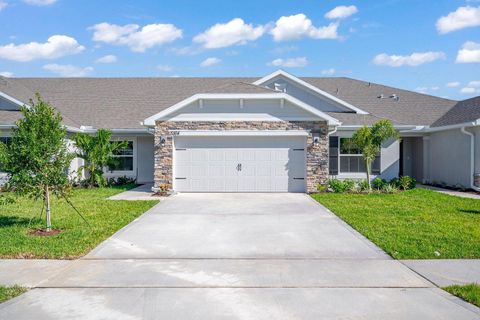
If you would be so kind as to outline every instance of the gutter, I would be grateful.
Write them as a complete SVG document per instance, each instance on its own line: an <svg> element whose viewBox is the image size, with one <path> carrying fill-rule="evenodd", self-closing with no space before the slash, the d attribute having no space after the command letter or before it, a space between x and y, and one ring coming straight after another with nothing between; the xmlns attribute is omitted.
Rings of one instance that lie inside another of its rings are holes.
<svg viewBox="0 0 480 320"><path fill-rule="evenodd" d="M475 186L474 180L475 168L475 138L474 134L466 130L466 126L465 126L460 129L463 134L470 136L470 188L471 188L476 191L480 191L480 187Z"/></svg>

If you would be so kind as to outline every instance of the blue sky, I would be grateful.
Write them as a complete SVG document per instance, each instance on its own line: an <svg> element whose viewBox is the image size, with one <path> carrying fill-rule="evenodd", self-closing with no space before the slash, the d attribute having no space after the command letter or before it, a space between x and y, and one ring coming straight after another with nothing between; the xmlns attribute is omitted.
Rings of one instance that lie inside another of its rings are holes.
<svg viewBox="0 0 480 320"><path fill-rule="evenodd" d="M82 76L105 77L152 76L262 76L280 68L298 76L344 76L376 82L454 99L464 99L480 94L480 0L453 0L437 1L415 0L348 1L303 0L289 1L185 1L137 1L0 0L0 73L9 76L27 77L36 76Z"/></svg>

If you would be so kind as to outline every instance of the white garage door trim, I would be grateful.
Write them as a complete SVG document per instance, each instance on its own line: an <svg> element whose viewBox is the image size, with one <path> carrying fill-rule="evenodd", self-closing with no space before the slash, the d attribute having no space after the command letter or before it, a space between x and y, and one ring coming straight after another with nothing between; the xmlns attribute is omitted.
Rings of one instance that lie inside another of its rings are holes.
<svg viewBox="0 0 480 320"><path fill-rule="evenodd" d="M173 187L175 191L182 192L305 192L306 184L306 139L304 135L290 136L260 136L256 137L240 136L180 136L175 136L174 143L173 168Z"/></svg>

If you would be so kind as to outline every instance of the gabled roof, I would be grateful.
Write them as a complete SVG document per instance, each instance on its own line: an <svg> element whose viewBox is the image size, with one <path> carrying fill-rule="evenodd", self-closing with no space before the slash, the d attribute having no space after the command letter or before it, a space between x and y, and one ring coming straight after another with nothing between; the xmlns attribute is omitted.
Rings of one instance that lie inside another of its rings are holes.
<svg viewBox="0 0 480 320"><path fill-rule="evenodd" d="M0 78L0 91L22 102L27 102L38 92L63 114L65 124L75 127L90 126L95 128L142 129L141 121L193 95L212 91L257 90L258 86L250 85L259 78L103 78ZM455 101L353 79L333 77L322 78L310 77L302 77L300 79L321 90L366 111L369 115L337 113L327 113L340 121L345 125L356 124L369 124L376 119L389 119L400 125L431 125L441 118L459 102ZM0 124L11 124L22 116L17 111L0 111ZM398 101L387 97L394 93L398 95ZM377 98L382 94L387 98L381 99ZM262 92L266 90L273 91L261 87Z"/></svg>
<svg viewBox="0 0 480 320"><path fill-rule="evenodd" d="M299 100L285 93L279 92L270 92L266 93L218 93L196 94L158 113L147 118L142 123L147 126L154 126L156 121L165 119L170 115L195 102L205 100L241 100L245 99L266 100L276 99L288 101L297 107L306 111L312 115L324 120L326 120L329 125L340 125L339 121L333 117Z"/></svg>
<svg viewBox="0 0 480 320"><path fill-rule="evenodd" d="M328 92L324 91L301 79L290 74L283 70L278 70L252 83L256 85L261 85L279 76L281 76L299 84L299 85L311 90L316 93L341 105L348 109L353 111L359 114L365 114L369 113L335 96L328 93Z"/></svg>
<svg viewBox="0 0 480 320"><path fill-rule="evenodd" d="M465 100L459 102L439 119L433 123L432 127L437 127L458 124L469 122L473 122L480 118L480 96L479 96Z"/></svg>

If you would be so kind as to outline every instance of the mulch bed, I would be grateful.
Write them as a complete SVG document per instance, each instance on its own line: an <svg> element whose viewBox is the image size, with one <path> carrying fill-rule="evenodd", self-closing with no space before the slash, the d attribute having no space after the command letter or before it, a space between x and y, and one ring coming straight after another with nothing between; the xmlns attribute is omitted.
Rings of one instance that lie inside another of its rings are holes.
<svg viewBox="0 0 480 320"><path fill-rule="evenodd" d="M45 229L33 229L28 232L28 235L35 236L51 236L59 234L62 231L59 229L52 229L49 231L48 231Z"/></svg>

